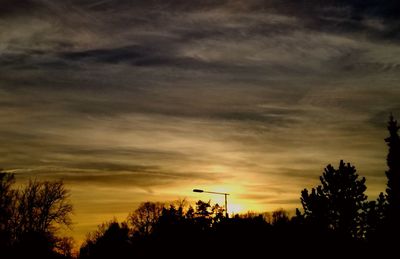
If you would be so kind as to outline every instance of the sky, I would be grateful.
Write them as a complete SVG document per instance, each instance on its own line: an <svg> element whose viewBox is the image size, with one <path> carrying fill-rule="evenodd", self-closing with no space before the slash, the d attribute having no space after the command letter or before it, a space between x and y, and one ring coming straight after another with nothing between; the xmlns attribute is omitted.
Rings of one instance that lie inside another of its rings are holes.
<svg viewBox="0 0 400 259"><path fill-rule="evenodd" d="M331 164L337 167L341 159L354 164L360 176L367 178L367 194L372 200L386 187L386 122L390 113L400 117L400 20L396 17L400 10L400 2L389 0L325 0L202 0L0 0L0 169L15 173L20 185L30 179L63 180L70 191L74 208L72 236L81 241L87 232L95 230L97 225L114 217L122 220L143 201L170 201L178 199L223 201L223 197L192 192L193 188L229 192L229 212L268 211L280 208L291 210L300 206L301 189L315 187L325 166Z"/></svg>

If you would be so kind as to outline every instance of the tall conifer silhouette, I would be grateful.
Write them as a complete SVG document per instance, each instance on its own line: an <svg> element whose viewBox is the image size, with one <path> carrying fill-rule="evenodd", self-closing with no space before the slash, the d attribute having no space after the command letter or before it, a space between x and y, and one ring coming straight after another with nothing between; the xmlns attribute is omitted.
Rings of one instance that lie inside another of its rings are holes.
<svg viewBox="0 0 400 259"><path fill-rule="evenodd" d="M393 115L391 115L388 122L388 126L389 136L385 140L389 148L387 158L387 163L388 169L386 172L387 180L388 178L386 193L387 191L388 211L388 218L391 223L392 224L399 220L400 216L400 138L398 134L399 127L396 120L394 119ZM400 224L396 224L397 226Z"/></svg>
<svg viewBox="0 0 400 259"><path fill-rule="evenodd" d="M366 201L367 197L364 193L366 189L365 180L364 176L360 179L356 171L355 167L340 160L339 168L337 169L330 165L326 167L323 174L320 178L322 184L312 189L310 194L307 189L302 190L301 201L303 207L305 219L317 227L330 229L345 236L350 236L356 238L362 238L364 234L362 227L362 209Z"/></svg>

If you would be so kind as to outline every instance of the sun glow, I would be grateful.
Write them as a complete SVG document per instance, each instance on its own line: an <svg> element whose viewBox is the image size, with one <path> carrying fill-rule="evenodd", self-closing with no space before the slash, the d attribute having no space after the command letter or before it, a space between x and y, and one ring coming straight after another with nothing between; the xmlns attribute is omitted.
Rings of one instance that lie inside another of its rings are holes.
<svg viewBox="0 0 400 259"><path fill-rule="evenodd" d="M198 188L205 191L224 193L230 194L227 196L228 214L236 214L245 213L249 211L261 211L262 213L263 209L260 205L252 203L245 199L240 199L241 195L245 194L247 192L243 186L235 184L227 184L223 185L211 185ZM221 206L225 206L225 198L223 194L215 194L209 193L203 192L205 193L198 193L191 196L194 202L198 200L209 201L213 204L217 204Z"/></svg>

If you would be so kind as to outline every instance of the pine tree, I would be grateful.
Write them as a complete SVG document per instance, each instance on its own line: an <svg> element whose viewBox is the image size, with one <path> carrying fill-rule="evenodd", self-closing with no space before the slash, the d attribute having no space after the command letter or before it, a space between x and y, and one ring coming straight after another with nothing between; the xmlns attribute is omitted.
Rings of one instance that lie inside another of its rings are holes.
<svg viewBox="0 0 400 259"><path fill-rule="evenodd" d="M389 221L399 220L400 214L400 138L398 134L399 127L396 120L395 121L392 114L389 119L388 125L389 135L385 140L389 148L387 159L387 163L388 169L386 172L387 180L388 178L386 193L387 191L388 211L388 217Z"/></svg>
<svg viewBox="0 0 400 259"><path fill-rule="evenodd" d="M387 198L385 194L381 192L378 197L376 201L370 201L365 203L364 212L363 210L364 216L364 220L363 227L365 231L367 241L376 242L379 238L382 233L384 225L386 221L387 203Z"/></svg>
<svg viewBox="0 0 400 259"><path fill-rule="evenodd" d="M348 163L341 161L338 170L329 164L320 178L322 184L312 189L310 194L307 189L302 190L301 202L303 206L305 220L320 228L324 228L332 230L343 235L355 238L362 238L364 235L362 225L363 214L362 210L366 201L367 197L364 193L366 189L365 180L364 176L361 180L356 172L356 168Z"/></svg>

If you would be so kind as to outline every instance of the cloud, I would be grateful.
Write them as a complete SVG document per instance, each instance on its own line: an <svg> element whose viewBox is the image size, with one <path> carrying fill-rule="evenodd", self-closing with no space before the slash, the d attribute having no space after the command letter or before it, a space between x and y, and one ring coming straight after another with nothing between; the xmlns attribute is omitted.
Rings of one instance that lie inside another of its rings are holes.
<svg viewBox="0 0 400 259"><path fill-rule="evenodd" d="M168 70L173 70L175 74L185 76L185 70L204 71L207 75L221 73L230 78L234 75L246 76L243 80L260 77L261 72L275 80L289 75L296 77L307 74L334 74L339 67L348 70L375 70L374 63L363 62L347 64L343 67L344 59L352 60L355 54L366 49L351 34L362 34L364 30L350 30L350 35L342 26L334 32L329 26L326 31L323 26L313 27L309 21L315 19L300 7L304 4L294 3L284 4L279 1L268 3L261 1L252 1L243 4L237 1L196 2L189 5L178 1L144 3L143 1L92 1L63 3L44 1L24 1L46 7L54 13L47 14L40 18L35 14L24 14L25 18L9 17L4 27L7 37L2 40L6 50L1 59L2 65L13 69L17 68L43 70L62 69L94 73L108 68L90 63L97 62L126 65L143 66L143 70L163 68L164 73L156 75L163 80ZM327 18L341 14L333 10L358 8L356 4L343 2L339 5L327 2L327 6L310 3L305 6ZM353 23L372 25L379 24L378 18L366 18L359 22L353 19ZM144 17L151 12L156 19L150 20ZM344 12L347 17L340 18L346 22L353 18ZM397 63L382 66L396 69ZM110 12L119 12L119 15L109 16ZM320 26L319 15L314 22ZM329 22L337 25L338 21L333 19ZM179 15L166 15L171 13L179 13ZM129 71L130 67L121 69ZM41 8L38 12L45 13ZM14 9L19 9L17 3ZM74 10L72 16L70 10Z"/></svg>
<svg viewBox="0 0 400 259"><path fill-rule="evenodd" d="M95 162L88 162L78 165L68 165L65 167L40 166L35 168L23 169L10 169L6 171L15 173L19 181L35 178L39 179L64 180L67 185L88 185L100 187L105 186L111 186L114 188L143 188L150 191L154 188L176 184L188 183L194 180L208 182L214 182L220 179L212 173L204 172L200 174L191 172L180 173L164 171L154 166L129 165Z"/></svg>
<svg viewBox="0 0 400 259"><path fill-rule="evenodd" d="M0 14L3 15L7 15L9 16L14 15L17 13L21 13L26 14L28 13L27 9L38 9L41 5L40 1L26 0L14 0L16 1L10 0L6 0L2 1L2 8Z"/></svg>

